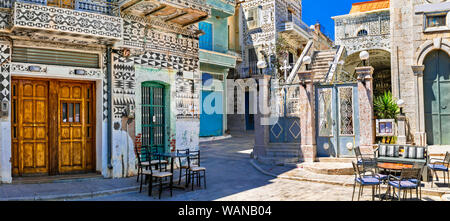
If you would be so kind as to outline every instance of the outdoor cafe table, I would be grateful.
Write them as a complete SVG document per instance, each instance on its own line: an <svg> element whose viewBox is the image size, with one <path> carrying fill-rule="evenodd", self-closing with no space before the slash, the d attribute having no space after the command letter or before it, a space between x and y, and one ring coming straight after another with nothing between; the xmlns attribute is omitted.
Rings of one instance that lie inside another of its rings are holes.
<svg viewBox="0 0 450 221"><path fill-rule="evenodd" d="M174 174L174 159L184 157L188 157L192 155L192 154L179 153L175 152L171 152L169 153L157 153L153 155L155 155L163 157L168 157L171 159L170 162L171 164L170 169L170 173ZM186 186L177 186L173 185L173 175L171 178L171 183L172 181L173 188L183 189L187 188L188 184L187 181L185 185Z"/></svg>
<svg viewBox="0 0 450 221"><path fill-rule="evenodd" d="M396 173L400 171L405 168L412 168L412 165L396 163L378 163L378 167L381 169L383 169L388 173Z"/></svg>

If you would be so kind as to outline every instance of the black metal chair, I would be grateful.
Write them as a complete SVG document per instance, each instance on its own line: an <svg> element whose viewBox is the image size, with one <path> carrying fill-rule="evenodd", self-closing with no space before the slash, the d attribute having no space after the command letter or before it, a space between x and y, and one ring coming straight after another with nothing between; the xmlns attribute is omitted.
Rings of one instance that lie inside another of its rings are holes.
<svg viewBox="0 0 450 221"><path fill-rule="evenodd" d="M432 172L432 177L433 175L433 171L436 176L437 180L439 180L437 173L437 171L442 171L444 176L444 184L446 183L445 178L446 180L446 175L447 173L448 185L450 188L450 178L449 174L450 158L450 153L448 152L446 152L444 159L430 158L430 164L429 162L428 167ZM432 188L434 184L434 178L432 178Z"/></svg>
<svg viewBox="0 0 450 221"><path fill-rule="evenodd" d="M150 196L152 195L153 179L154 177L157 183L158 179L159 181L159 198L160 200L162 191L163 187L163 183L162 182L163 178L170 178L169 186L170 190L170 194L172 197L173 181L173 174L169 172L158 171L154 171L151 165L146 170L142 171L141 176L144 176L145 174L145 178L141 177L140 190L141 193L142 191L143 179L147 180L147 178L150 178L149 189L148 195ZM161 156L153 155L149 152L149 157L154 159L155 157L159 163L158 167L161 168L162 162L163 161Z"/></svg>
<svg viewBox="0 0 450 221"><path fill-rule="evenodd" d="M137 148L135 145L135 151L136 157L138 161L138 168L137 182L139 182L139 179L143 170L143 169L147 169L150 165L150 162L148 158L146 153L147 149L144 147Z"/></svg>
<svg viewBox="0 0 450 221"><path fill-rule="evenodd" d="M355 178L353 186L352 200L353 202L356 185L359 184L358 201L362 195L364 186L371 186L372 188L372 200L374 200L375 199L375 195L376 189L380 190L380 187L381 181L376 177L374 173L369 174L371 175L366 175L366 172L360 171L358 165L353 162L352 162ZM371 173L368 171L367 171L367 172Z"/></svg>
<svg viewBox="0 0 450 221"><path fill-rule="evenodd" d="M201 178L203 177L204 179L204 186L206 190L206 168L200 166L200 160L201 162L200 154L200 150L196 151L189 151L190 156L188 158L188 163L189 171L188 178L189 176L189 181L192 181L192 190L194 189L194 185L195 175L197 178L197 184L200 188L201 184ZM203 175L202 174L203 171Z"/></svg>
<svg viewBox="0 0 450 221"><path fill-rule="evenodd" d="M425 165L424 163L416 162L413 164L413 168L419 168L420 170L418 177L418 179L412 179L408 180L410 181L417 184L416 192L416 196L418 191L420 196L419 198L420 200L422 199L421 188L422 183L421 185L423 171L425 167Z"/></svg>
<svg viewBox="0 0 450 221"><path fill-rule="evenodd" d="M179 171L180 169L179 180L178 185L180 185L182 176L185 176L186 176L186 182L189 183L188 177L187 175L189 171L188 172L189 168L188 157L178 157L179 161ZM189 154L189 149L185 149L183 150L177 150L177 154ZM184 171L184 175L182 173L183 169Z"/></svg>
<svg viewBox="0 0 450 221"><path fill-rule="evenodd" d="M363 173L369 172L371 173L377 178L384 183L388 180L388 175L380 173L378 165L378 161L377 158L361 158L361 162L362 170Z"/></svg>
<svg viewBox="0 0 450 221"><path fill-rule="evenodd" d="M389 175L388 188L389 196L390 194L390 189L392 186L393 190L393 197L395 194L395 189L398 189L398 199L400 202L401 198L401 190L405 191L404 194L403 198L405 198L407 194L406 194L408 189L409 190L416 189L416 194L418 198L418 194L417 192L419 184L411 181L413 179L419 180L420 179L420 175L421 169L419 168L405 168L403 169L402 169L400 177Z"/></svg>
<svg viewBox="0 0 450 221"><path fill-rule="evenodd" d="M374 155L370 154L362 154L360 150L360 147L358 146L357 145L354 149L355 154L357 162L357 165L361 165L364 158L365 159L373 159L374 157Z"/></svg>

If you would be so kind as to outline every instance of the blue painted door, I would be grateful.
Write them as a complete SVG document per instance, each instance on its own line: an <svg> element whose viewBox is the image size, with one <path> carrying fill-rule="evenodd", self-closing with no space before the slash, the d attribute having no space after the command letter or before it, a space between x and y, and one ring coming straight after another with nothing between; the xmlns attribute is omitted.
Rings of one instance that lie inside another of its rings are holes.
<svg viewBox="0 0 450 221"><path fill-rule="evenodd" d="M213 49L213 35L212 24L207 22L200 22L199 25L199 29L202 30L205 34L200 36L199 39L199 48L212 51Z"/></svg>
<svg viewBox="0 0 450 221"><path fill-rule="evenodd" d="M427 144L432 145L450 145L450 96L447 95L450 93L450 58L448 54L440 50L436 50L427 55L424 61L425 68L424 73L424 96L425 126L427 138Z"/></svg>
<svg viewBox="0 0 450 221"><path fill-rule="evenodd" d="M223 113L218 113L214 112L211 115L204 105L205 103L210 104L217 109L223 110L223 97L221 91L202 91L202 112L200 116L200 137L213 136L219 136L223 135ZM204 102L208 97L210 95L215 98L210 101Z"/></svg>
<svg viewBox="0 0 450 221"><path fill-rule="evenodd" d="M328 85L324 86L320 85L316 87L316 126L317 156L322 157L338 157L353 156L354 152L348 148L349 146L354 147L359 145L359 110L357 90L357 84L342 84L340 85Z"/></svg>

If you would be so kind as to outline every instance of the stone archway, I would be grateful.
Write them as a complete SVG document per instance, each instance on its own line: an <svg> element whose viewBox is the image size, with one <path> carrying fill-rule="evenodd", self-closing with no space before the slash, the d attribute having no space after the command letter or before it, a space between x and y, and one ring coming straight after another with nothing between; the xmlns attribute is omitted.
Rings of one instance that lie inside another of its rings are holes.
<svg viewBox="0 0 450 221"><path fill-rule="evenodd" d="M424 89L424 72L425 68L424 61L428 54L436 50L441 50L450 55L450 41L440 38L436 38L434 39L425 41L416 51L414 59L415 65L412 65L411 67L415 77L414 81L415 85L416 103L416 117L417 121L416 125L416 130L414 135L415 143L419 145L424 145L428 144L427 139L425 120Z"/></svg>
<svg viewBox="0 0 450 221"><path fill-rule="evenodd" d="M450 145L450 129L449 125L450 119L450 100L447 95L450 93L450 57L444 50L434 50L428 53L423 62L424 66L423 82L424 92L424 106L425 128L427 139L427 144L432 145Z"/></svg>
<svg viewBox="0 0 450 221"><path fill-rule="evenodd" d="M373 81L374 93L374 97L380 96L386 91L392 91L391 78L391 53L385 50L379 49L374 49L370 50L366 50L370 53L369 63L368 65L374 67ZM362 65L359 55L361 51L358 51L346 57L343 69L344 72L356 78L355 68Z"/></svg>

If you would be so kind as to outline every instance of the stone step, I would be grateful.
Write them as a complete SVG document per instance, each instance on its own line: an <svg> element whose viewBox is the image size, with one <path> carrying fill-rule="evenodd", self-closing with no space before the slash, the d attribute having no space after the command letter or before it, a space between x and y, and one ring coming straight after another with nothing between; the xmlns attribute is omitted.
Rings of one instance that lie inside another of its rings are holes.
<svg viewBox="0 0 450 221"><path fill-rule="evenodd" d="M261 163L271 165L290 165L295 164L300 162L299 158L297 157L285 158L287 157L263 157L261 156L256 159L256 160Z"/></svg>
<svg viewBox="0 0 450 221"><path fill-rule="evenodd" d="M356 161L356 158L342 158L326 157L318 157L317 160L319 162L336 163L350 163Z"/></svg>
<svg viewBox="0 0 450 221"><path fill-rule="evenodd" d="M313 65L312 70L324 70L324 69L328 70L329 68L329 66L314 66Z"/></svg>
<svg viewBox="0 0 450 221"><path fill-rule="evenodd" d="M267 157L275 157L292 158L298 158L300 155L300 153L284 152L267 152Z"/></svg>
<svg viewBox="0 0 450 221"><path fill-rule="evenodd" d="M329 66L330 64L330 62L334 61L331 59L323 59L319 60L316 60L310 64L312 64L312 66L317 65L325 65Z"/></svg>
<svg viewBox="0 0 450 221"><path fill-rule="evenodd" d="M318 55L322 56L327 55L333 55L333 57L336 53L337 52L333 50L331 51L318 51L315 55L317 56Z"/></svg>
<svg viewBox="0 0 450 221"><path fill-rule="evenodd" d="M313 163L305 163L299 164L299 167L304 168L304 169L314 173L330 175L353 175L353 168L351 163L347 163L337 162L339 163L331 162L315 162Z"/></svg>
<svg viewBox="0 0 450 221"><path fill-rule="evenodd" d="M276 149L280 148L287 149L300 149L300 144L298 143L270 143L270 145L268 149Z"/></svg>

